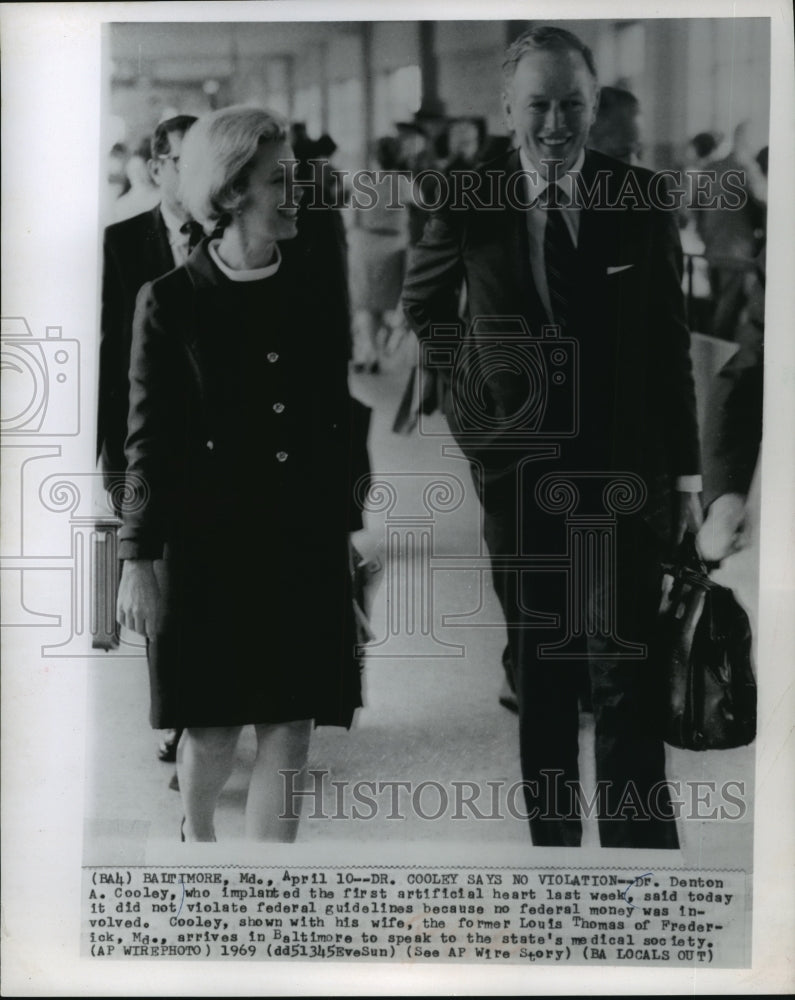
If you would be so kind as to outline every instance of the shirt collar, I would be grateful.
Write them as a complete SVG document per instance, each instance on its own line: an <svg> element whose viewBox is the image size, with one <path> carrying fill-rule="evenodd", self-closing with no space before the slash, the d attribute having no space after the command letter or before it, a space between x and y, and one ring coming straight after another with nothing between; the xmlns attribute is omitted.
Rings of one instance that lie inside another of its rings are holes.
<svg viewBox="0 0 795 1000"><path fill-rule="evenodd" d="M520 146L519 151L521 169L526 173L526 179L529 198L533 202L538 198L548 186L549 182L543 178L531 163L524 149ZM582 148L571 168L557 182L559 188L568 202L573 201L573 179L572 175L581 171L584 163L586 149Z"/></svg>
<svg viewBox="0 0 795 1000"><path fill-rule="evenodd" d="M183 218L179 218L161 202L159 208L169 234L171 241L183 242L187 241L187 236L181 232L182 227L188 220Z"/></svg>
<svg viewBox="0 0 795 1000"><path fill-rule="evenodd" d="M217 250L220 239L210 241L208 248L211 259L221 272L233 282L247 282L260 280L271 277L277 273L281 264L282 258L279 246L275 244L275 258L273 263L264 267L250 270L236 270L229 267L220 257Z"/></svg>

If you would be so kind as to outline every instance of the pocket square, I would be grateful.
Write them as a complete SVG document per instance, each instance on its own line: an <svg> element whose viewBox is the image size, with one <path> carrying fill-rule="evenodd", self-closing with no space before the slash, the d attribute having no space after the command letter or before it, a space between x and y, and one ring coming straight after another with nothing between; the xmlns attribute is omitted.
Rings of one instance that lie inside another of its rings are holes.
<svg viewBox="0 0 795 1000"><path fill-rule="evenodd" d="M633 264L625 264L627 265L607 266L606 272L608 276L617 273L630 269L635 266Z"/></svg>

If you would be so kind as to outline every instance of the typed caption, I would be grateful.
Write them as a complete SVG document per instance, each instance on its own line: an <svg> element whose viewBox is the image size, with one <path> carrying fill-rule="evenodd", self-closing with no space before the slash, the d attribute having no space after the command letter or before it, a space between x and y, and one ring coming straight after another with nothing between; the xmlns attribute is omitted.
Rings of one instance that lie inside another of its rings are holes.
<svg viewBox="0 0 795 1000"><path fill-rule="evenodd" d="M746 872L732 870L719 871L575 869L461 869L389 867L218 867L84 868L82 954L100 959L168 958L405 961L679 966L741 968L750 966L750 916Z"/></svg>

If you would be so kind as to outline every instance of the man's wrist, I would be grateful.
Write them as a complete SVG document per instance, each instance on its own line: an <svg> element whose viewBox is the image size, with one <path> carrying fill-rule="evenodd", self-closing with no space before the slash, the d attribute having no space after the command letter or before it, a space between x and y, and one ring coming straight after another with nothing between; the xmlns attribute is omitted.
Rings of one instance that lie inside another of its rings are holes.
<svg viewBox="0 0 795 1000"><path fill-rule="evenodd" d="M675 481L675 490L684 493L701 493L703 489L703 480L699 473L694 475L688 475L678 476Z"/></svg>
<svg viewBox="0 0 795 1000"><path fill-rule="evenodd" d="M128 559L123 560L124 566L129 566L132 570L139 571L153 568L153 560L141 558Z"/></svg>

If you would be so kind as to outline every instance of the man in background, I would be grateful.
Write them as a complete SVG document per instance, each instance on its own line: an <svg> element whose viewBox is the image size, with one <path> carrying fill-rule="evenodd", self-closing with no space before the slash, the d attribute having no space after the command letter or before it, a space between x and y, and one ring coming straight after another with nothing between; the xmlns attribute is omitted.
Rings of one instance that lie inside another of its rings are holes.
<svg viewBox="0 0 795 1000"><path fill-rule="evenodd" d="M183 263L201 235L201 227L191 221L180 201L178 192L180 148L185 134L197 118L182 115L160 122L152 136L148 169L152 180L159 192L158 204L149 210L107 227L104 234L97 432L97 455L114 512L119 515L126 463L124 448L127 431L130 350L136 297L142 285L159 277ZM158 748L159 759L169 762L175 760L178 732L166 731Z"/></svg>
<svg viewBox="0 0 795 1000"><path fill-rule="evenodd" d="M158 203L154 208L107 227L104 235L97 441L97 450L106 489L110 490L120 482L126 468L124 445L127 431L128 377L132 324L137 294L142 285L163 275L186 260L192 243L199 235L180 202L178 193L180 148L185 132L196 119L190 116L179 116L159 123L151 141L150 175L160 194Z"/></svg>
<svg viewBox="0 0 795 1000"><path fill-rule="evenodd" d="M624 89L614 87L604 86L600 91L597 115L588 137L588 147L597 151L629 164L638 164L641 152L640 103L632 93Z"/></svg>

